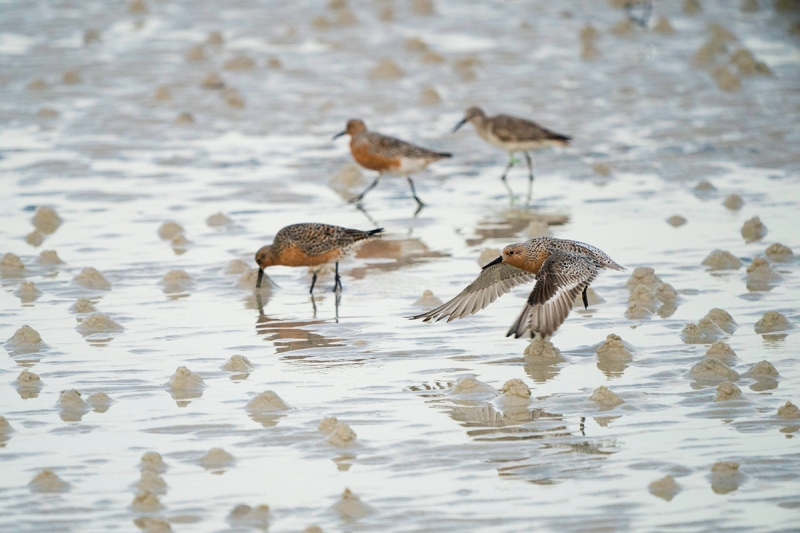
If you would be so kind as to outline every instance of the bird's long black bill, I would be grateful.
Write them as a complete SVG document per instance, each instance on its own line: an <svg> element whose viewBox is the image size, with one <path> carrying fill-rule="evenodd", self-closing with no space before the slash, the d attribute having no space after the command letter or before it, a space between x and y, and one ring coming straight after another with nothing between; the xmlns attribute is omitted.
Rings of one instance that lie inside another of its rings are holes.
<svg viewBox="0 0 800 533"><path fill-rule="evenodd" d="M333 139L334 140L346 134L347 133L346 130L344 131L342 131L333 136L332 140Z"/></svg>
<svg viewBox="0 0 800 533"><path fill-rule="evenodd" d="M258 274L256 286L257 289L260 289L262 281L263 275L264 277L264 273L263 269L259 269Z"/></svg>
<svg viewBox="0 0 800 533"><path fill-rule="evenodd" d="M503 257L499 255L499 257L493 260L482 267L482 269L485 269L489 267L500 263L503 261Z"/></svg>
<svg viewBox="0 0 800 533"><path fill-rule="evenodd" d="M458 123L456 125L452 131L454 133L462 127L467 121L467 119L465 118Z"/></svg>

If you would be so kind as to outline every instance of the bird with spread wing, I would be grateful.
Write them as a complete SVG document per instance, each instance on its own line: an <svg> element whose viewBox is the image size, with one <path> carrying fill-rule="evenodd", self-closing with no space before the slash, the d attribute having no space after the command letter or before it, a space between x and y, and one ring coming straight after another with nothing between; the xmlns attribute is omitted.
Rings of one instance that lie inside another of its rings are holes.
<svg viewBox="0 0 800 533"><path fill-rule="evenodd" d="M576 241L546 237L539 237L523 242L505 246L501 256L484 266L479 276L459 294L449 301L431 311L412 317L426 322L462 318L480 311L517 285L537 280L523 310L506 335L521 338L527 331L545 336L552 335L565 320L570 311L577 296L582 293L584 305L588 308L586 289L594 281L600 269L626 270L602 251L590 245Z"/></svg>

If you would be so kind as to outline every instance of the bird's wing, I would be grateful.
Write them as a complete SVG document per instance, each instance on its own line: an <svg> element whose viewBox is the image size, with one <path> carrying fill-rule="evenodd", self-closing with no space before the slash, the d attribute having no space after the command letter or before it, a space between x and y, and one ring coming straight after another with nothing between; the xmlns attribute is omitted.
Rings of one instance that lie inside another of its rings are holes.
<svg viewBox="0 0 800 533"><path fill-rule="evenodd" d="M498 115L492 119L492 132L499 140L512 142L556 140L561 142L570 138L542 127L535 122L517 117L506 115Z"/></svg>
<svg viewBox="0 0 800 533"><path fill-rule="evenodd" d="M449 155L436 152L393 137L373 132L368 132L369 140L372 150L388 157L432 158L434 159L444 157Z"/></svg>
<svg viewBox="0 0 800 533"><path fill-rule="evenodd" d="M464 317L482 310L501 296L507 293L515 286L535 280L534 274L500 262L484 268L476 279L460 293L448 302L426 313L411 317L413 319L422 318L424 322L437 321L447 318L448 322L454 319Z"/></svg>
<svg viewBox="0 0 800 533"><path fill-rule="evenodd" d="M576 297L596 278L600 264L595 258L583 254L554 249L548 249L551 255L545 260L537 275L537 281L522 312L508 331L507 336L521 337L527 331L538 332L544 335L550 335L564 322L570 311Z"/></svg>

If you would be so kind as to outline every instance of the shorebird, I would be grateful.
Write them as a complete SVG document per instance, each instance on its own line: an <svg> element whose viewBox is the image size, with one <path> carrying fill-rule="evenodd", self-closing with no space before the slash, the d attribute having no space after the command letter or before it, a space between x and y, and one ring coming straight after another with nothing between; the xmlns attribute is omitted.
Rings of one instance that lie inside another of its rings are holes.
<svg viewBox="0 0 800 533"><path fill-rule="evenodd" d="M474 106L467 109L464 117L453 129L454 133L467 122L472 123L480 137L492 145L507 151L509 155L509 162L501 178L509 193L513 198L513 193L506 180L507 175L515 163L514 152L523 152L529 169L529 186L528 199L532 194L532 188L534 177L531 158L528 152L552 146L566 146L571 138L565 135L559 134L544 128L532 121L504 114L488 117L481 108Z"/></svg>
<svg viewBox="0 0 800 533"><path fill-rule="evenodd" d="M602 251L585 243L549 237L538 237L522 243L508 245L503 250L502 255L484 266L479 276L457 296L434 310L410 318L426 321L452 320L473 314L481 310L517 285L537 280L522 312L507 332L507 336L520 337L528 331L546 336L551 335L565 321L577 296L582 293L584 307L589 308L586 290L601 269L625 270Z"/></svg>
<svg viewBox="0 0 800 533"><path fill-rule="evenodd" d="M441 159L453 157L450 153L435 152L406 142L396 138L369 131L363 121L356 119L347 121L346 129L333 137L335 139L346 134L351 135L350 148L352 155L358 164L368 169L378 171L378 177L360 194L349 201L353 203L360 204L366 194L377 185L383 175L405 176L410 186L412 194L418 205L417 213L425 204L418 198L415 187L410 175L425 169L430 164Z"/></svg>
<svg viewBox="0 0 800 533"><path fill-rule="evenodd" d="M305 266L312 267L334 262L336 266L334 292L341 291L342 285L338 270L339 261L359 243L379 236L383 228L364 231L317 223L301 223L284 227L276 234L272 244L259 249L254 258L259 268L256 288L260 288L265 268L272 266ZM310 292L312 295L317 278L317 273L313 272Z"/></svg>

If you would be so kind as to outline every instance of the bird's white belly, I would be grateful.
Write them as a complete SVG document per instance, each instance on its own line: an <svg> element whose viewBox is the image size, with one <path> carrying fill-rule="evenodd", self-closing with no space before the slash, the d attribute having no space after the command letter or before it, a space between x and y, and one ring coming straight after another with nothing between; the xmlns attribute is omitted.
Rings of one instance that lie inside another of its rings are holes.
<svg viewBox="0 0 800 533"><path fill-rule="evenodd" d="M510 153L515 152L538 150L546 147L559 145L557 142L545 140L541 141L504 141L488 132L487 134L482 136L489 144L504 150Z"/></svg>
<svg viewBox="0 0 800 533"><path fill-rule="evenodd" d="M417 159L402 157L400 160L400 166L392 168L386 171L385 173L400 176L404 176L418 172L424 169L429 165L430 161L425 159Z"/></svg>

